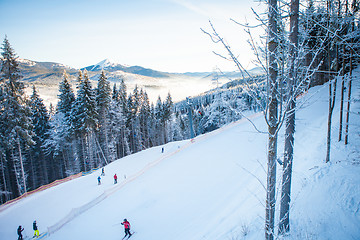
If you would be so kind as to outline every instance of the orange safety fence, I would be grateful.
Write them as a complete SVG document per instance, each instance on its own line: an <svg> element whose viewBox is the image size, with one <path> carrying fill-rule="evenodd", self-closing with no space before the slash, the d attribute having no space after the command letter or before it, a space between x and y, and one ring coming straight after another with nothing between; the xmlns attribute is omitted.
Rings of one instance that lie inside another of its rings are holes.
<svg viewBox="0 0 360 240"><path fill-rule="evenodd" d="M46 185L41 186L38 188L34 190L27 192L19 197L6 202L0 206L0 211L2 211L6 209L11 205L16 202L37 192L39 192L47 189L58 185L65 182L75 179L81 176L83 176L83 172L80 172L80 173L69 176L63 179L56 180L53 182Z"/></svg>
<svg viewBox="0 0 360 240"><path fill-rule="evenodd" d="M86 172L80 172L80 173L69 176L63 179L60 179L56 180L53 182L46 185L40 186L40 187L36 189L25 193L17 198L11 200L1 205L0 206L0 211L2 211L7 208L6 206L10 205L15 202L16 202L21 199L33 194L34 193L48 189L48 188L56 186L60 184L77 178L81 176L84 176L90 174L99 169L101 168L99 167Z"/></svg>

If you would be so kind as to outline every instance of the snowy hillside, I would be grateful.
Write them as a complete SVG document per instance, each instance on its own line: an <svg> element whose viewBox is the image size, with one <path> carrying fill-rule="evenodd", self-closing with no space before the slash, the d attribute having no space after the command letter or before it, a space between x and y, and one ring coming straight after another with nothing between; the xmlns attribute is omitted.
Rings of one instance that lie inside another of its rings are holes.
<svg viewBox="0 0 360 240"><path fill-rule="evenodd" d="M267 135L256 131L248 121L244 119L210 133L199 136L192 140L170 143L164 146L164 153L160 153L162 146L149 149L118 160L105 167L106 176L102 177L102 184L97 186L97 178L100 174L101 170L37 193L21 200L10 206L0 206L0 239L17 239L16 229L20 225L24 226L27 237L33 235L32 222L36 219L41 232L49 232L45 239L55 240L74 239L121 239L124 233L121 223L124 218L128 218L136 234L130 239L139 240L211 240L264 239L264 212L266 174ZM353 98L350 119L350 132L349 145L345 146L343 142L337 142L338 122L338 104L335 108L333 118L333 137L330 163L325 164L327 117L328 101L327 103L328 85L313 88L297 102L301 107L296 116L295 153L293 170L292 203L290 216L291 226L291 234L287 239L360 239L360 127L360 72L358 71L353 83ZM264 132L266 129L263 117L259 114L251 116L252 121ZM283 149L283 138L280 137L278 153L281 159ZM115 172L119 178L117 185L113 185L113 176ZM281 166L278 164L278 187L280 183Z"/></svg>

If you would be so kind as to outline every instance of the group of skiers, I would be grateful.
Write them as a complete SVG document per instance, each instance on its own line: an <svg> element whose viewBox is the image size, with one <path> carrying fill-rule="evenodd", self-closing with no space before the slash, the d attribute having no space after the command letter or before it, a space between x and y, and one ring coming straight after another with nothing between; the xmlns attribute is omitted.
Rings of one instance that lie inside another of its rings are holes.
<svg viewBox="0 0 360 240"><path fill-rule="evenodd" d="M101 185L101 176L105 176L104 168L102 168L102 172L100 177L99 175L97 179L98 179L98 185ZM117 184L117 180L118 178L116 174L116 172L113 177L114 179L114 184Z"/></svg>
<svg viewBox="0 0 360 240"><path fill-rule="evenodd" d="M125 236L123 238L124 240L127 236L129 238L131 237L133 233L130 232L130 224L128 220L127 219L123 219L125 220L120 224L123 225L124 225L125 232ZM118 178L116 174L116 172L113 177L114 179L114 184L117 184L117 180ZM101 185L101 178L102 177L98 176L98 185ZM105 176L105 172L103 167L102 170L101 176ZM123 177L126 178L126 176Z"/></svg>
<svg viewBox="0 0 360 240"><path fill-rule="evenodd" d="M36 219L33 223L34 236L32 237L38 237L40 236L38 228L36 221ZM23 240L22 232L24 231L24 227L23 229L21 225L20 225L17 230L18 238L18 240Z"/></svg>
<svg viewBox="0 0 360 240"><path fill-rule="evenodd" d="M127 219L123 219L125 220L120 224L123 225L124 225L125 231L125 235L123 239L124 239L128 236L129 239L132 235L132 234L130 231L130 224ZM40 236L37 224L35 219L35 221L33 223L34 237L38 237ZM23 240L22 232L24 231L24 227L23 229L21 225L17 228L18 240ZM117 184L117 178L116 172L114 176L113 175L114 180L114 184ZM101 178L99 175L98 180L98 185L102 184L101 183ZM101 176L105 176L105 172L103 167L102 170Z"/></svg>
<svg viewBox="0 0 360 240"><path fill-rule="evenodd" d="M127 219L123 219L125 220L120 224L123 225L124 225L125 231L125 236L122 238L124 239L128 236L129 239L132 235L132 233L130 231L130 224L128 220ZM37 224L35 219L35 221L33 223L34 236L32 237L38 237L40 236ZM22 232L24 231L24 227L23 229L21 225L17 228L18 240L23 240Z"/></svg>

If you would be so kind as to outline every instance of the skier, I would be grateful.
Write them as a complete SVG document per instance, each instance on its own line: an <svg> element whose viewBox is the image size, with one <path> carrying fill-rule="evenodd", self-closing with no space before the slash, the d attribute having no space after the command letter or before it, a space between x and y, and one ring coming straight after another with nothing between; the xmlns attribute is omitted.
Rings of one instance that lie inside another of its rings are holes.
<svg viewBox="0 0 360 240"><path fill-rule="evenodd" d="M22 226L20 225L17 230L18 238L18 240L23 240L22 231L24 231L24 228L20 227Z"/></svg>
<svg viewBox="0 0 360 240"><path fill-rule="evenodd" d="M39 237L39 231L36 223L36 219L33 223L34 237L36 236Z"/></svg>
<svg viewBox="0 0 360 240"><path fill-rule="evenodd" d="M128 239L129 238L133 235L130 233L130 223L126 220L128 219L124 219L124 221L120 224L123 225L124 225L125 231L125 236L122 238L124 239L129 235Z"/></svg>
<svg viewBox="0 0 360 240"><path fill-rule="evenodd" d="M105 176L104 168L102 168L102 174L100 175Z"/></svg>
<svg viewBox="0 0 360 240"><path fill-rule="evenodd" d="M98 176L98 185L101 185L101 178L102 177Z"/></svg>
<svg viewBox="0 0 360 240"><path fill-rule="evenodd" d="M115 172L114 179L114 184L117 184L117 176Z"/></svg>
<svg viewBox="0 0 360 240"><path fill-rule="evenodd" d="M164 153L164 147L162 147L162 153Z"/></svg>

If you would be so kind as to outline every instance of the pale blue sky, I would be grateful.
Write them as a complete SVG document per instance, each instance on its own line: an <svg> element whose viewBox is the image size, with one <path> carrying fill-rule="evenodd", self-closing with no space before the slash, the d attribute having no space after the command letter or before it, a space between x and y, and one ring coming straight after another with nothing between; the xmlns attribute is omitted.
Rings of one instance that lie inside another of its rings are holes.
<svg viewBox="0 0 360 240"><path fill-rule="evenodd" d="M214 55L212 51L222 51L218 46L214 45L206 35L201 32L200 28L209 29L208 19L212 21L218 29L241 57L244 65L248 65L250 53L246 41L247 36L241 28L228 19L233 18L241 22L245 22L245 16L250 22L253 16L249 7L258 5L249 0L113 0L0 0L0 35L3 40L5 33L19 57L39 61L50 61L62 63L77 68L83 67L97 63L106 58L118 63L130 65L138 65L162 71L176 72L197 71L210 71L217 66L225 70L234 69L233 64L225 61Z"/></svg>

